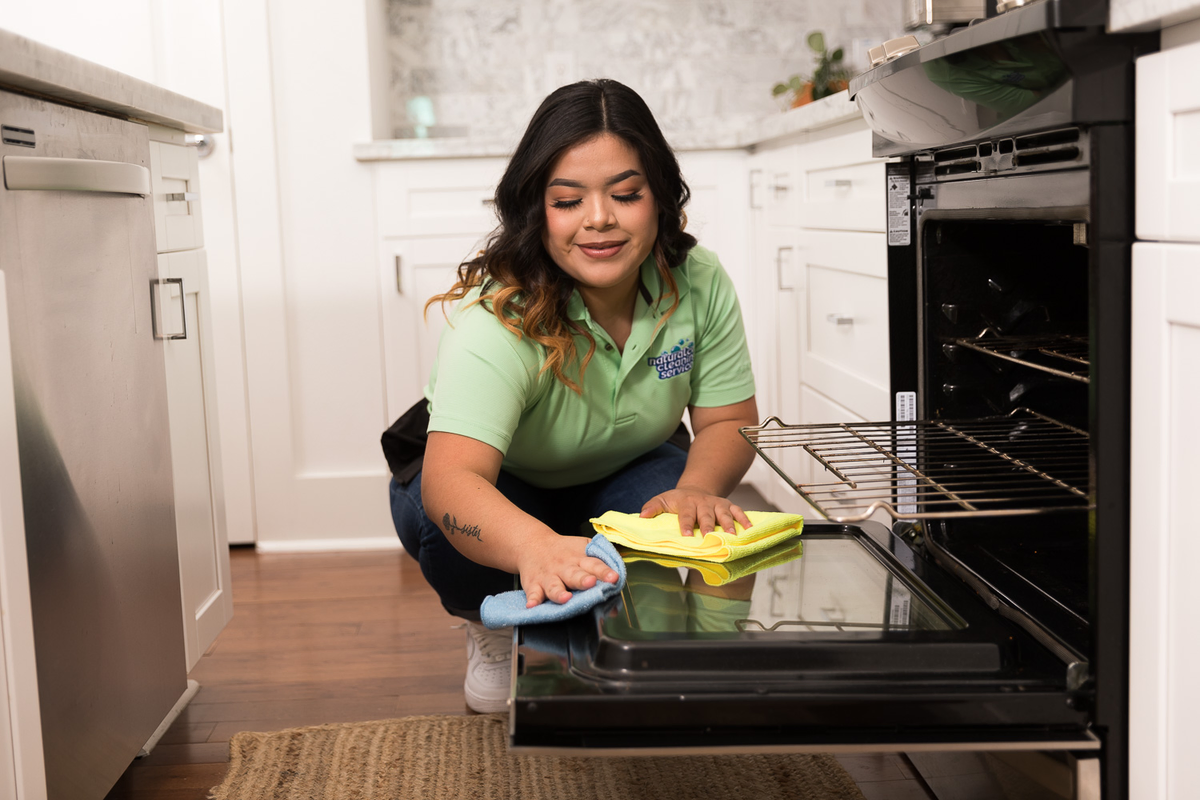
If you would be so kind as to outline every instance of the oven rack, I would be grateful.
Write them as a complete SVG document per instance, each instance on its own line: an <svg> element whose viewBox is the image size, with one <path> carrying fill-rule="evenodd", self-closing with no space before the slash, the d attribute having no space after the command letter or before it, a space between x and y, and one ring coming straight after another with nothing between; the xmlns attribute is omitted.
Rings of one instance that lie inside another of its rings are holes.
<svg viewBox="0 0 1200 800"><path fill-rule="evenodd" d="M1041 371L1084 383L1089 383L1089 351L1087 337L1073 335L1042 336L1024 336L959 338L953 343L990 356L1021 364Z"/></svg>
<svg viewBox="0 0 1200 800"><path fill-rule="evenodd" d="M882 509L895 519L909 520L960 517L1000 517L1095 508L1087 492L1089 439L1087 432L1023 408L1007 416L956 421L938 420L787 425L774 416L759 425L740 429L744 437L778 474L829 520L840 523L860 522ZM812 479L801 484L781 467L784 453L797 447L811 456Z"/></svg>

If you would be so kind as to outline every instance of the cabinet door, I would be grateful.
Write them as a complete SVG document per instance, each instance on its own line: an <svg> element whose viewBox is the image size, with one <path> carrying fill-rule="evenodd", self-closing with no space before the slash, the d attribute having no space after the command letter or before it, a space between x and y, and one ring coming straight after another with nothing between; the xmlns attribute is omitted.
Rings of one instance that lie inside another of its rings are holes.
<svg viewBox="0 0 1200 800"><path fill-rule="evenodd" d="M385 240L382 248L380 274L383 311L384 346L388 419L393 421L421 397L436 356L438 340L447 321L442 306L435 304L425 311L425 304L432 296L446 292L453 285L457 268L463 260L475 254L483 244L483 232L477 235Z"/></svg>
<svg viewBox="0 0 1200 800"><path fill-rule="evenodd" d="M791 145L761 153L753 168L758 171L752 176L752 204L762 209L762 219L766 225L776 227L793 227L799 225L801 193L801 169L798 159L799 145Z"/></svg>
<svg viewBox="0 0 1200 800"><path fill-rule="evenodd" d="M798 277L796 235L795 229L759 226L755 234L755 277L759 295L755 319L750 322L756 327L760 350L755 355L759 416L764 419L775 416L785 423L794 423L800 412L799 392L801 383L800 332L803 310L803 287ZM761 494L781 509L794 506L797 500L794 490L773 472L763 470L756 474L752 473L750 479ZM772 455L781 468L788 473L799 465L798 454L790 451Z"/></svg>
<svg viewBox="0 0 1200 800"><path fill-rule="evenodd" d="M154 196L156 248L159 253L200 248L203 242L199 192L199 177L198 156L195 148L161 142L150 142L152 184Z"/></svg>
<svg viewBox="0 0 1200 800"><path fill-rule="evenodd" d="M883 234L824 231L804 231L799 242L799 258L805 293L804 323L802 327L804 382L866 419L890 420L887 284L886 279L886 246Z"/></svg>
<svg viewBox="0 0 1200 800"><path fill-rule="evenodd" d="M202 249L159 255L160 276L168 281L159 285L156 308L159 335L171 337L165 347L176 519L187 664L189 672L233 615L228 543L223 498L213 368L205 254Z"/></svg>
<svg viewBox="0 0 1200 800"><path fill-rule="evenodd" d="M1200 266L1200 246L1136 243L1133 249L1132 319L1131 432L1129 783L1132 800L1179 800L1193 796L1200 781L1200 762L1194 757L1200 741L1194 722L1200 715L1200 688L1193 676L1200 655L1200 639L1196 635L1194 607L1195 564L1200 563L1200 539L1195 534L1195 487L1200 484L1200 416L1196 412L1200 388Z"/></svg>
<svg viewBox="0 0 1200 800"><path fill-rule="evenodd" d="M1168 241L1200 241L1200 85L1195 78L1200 69L1200 43L1196 43L1137 59L1136 160L1136 226L1138 239Z"/></svg>
<svg viewBox="0 0 1200 800"><path fill-rule="evenodd" d="M415 236L478 235L493 230L497 222L492 204L496 187L505 165L504 159L487 158L483 159L439 159L427 161L384 163L376 166L376 208L379 235L385 238Z"/></svg>

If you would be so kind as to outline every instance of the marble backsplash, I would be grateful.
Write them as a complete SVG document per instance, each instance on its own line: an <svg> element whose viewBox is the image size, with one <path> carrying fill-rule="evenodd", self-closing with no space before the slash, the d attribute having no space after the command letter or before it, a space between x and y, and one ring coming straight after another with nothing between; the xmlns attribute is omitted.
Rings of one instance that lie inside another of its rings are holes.
<svg viewBox="0 0 1200 800"><path fill-rule="evenodd" d="M805 41L809 31L822 30L830 46L844 48L848 63L858 71L865 67L866 48L902 33L901 0L388 0L392 127L396 139L417 136L464 136L515 143L538 104L554 87L580 79L607 77L626 83L643 96L674 146L725 146L746 126L780 109L770 87L793 74L810 74L815 60Z"/></svg>

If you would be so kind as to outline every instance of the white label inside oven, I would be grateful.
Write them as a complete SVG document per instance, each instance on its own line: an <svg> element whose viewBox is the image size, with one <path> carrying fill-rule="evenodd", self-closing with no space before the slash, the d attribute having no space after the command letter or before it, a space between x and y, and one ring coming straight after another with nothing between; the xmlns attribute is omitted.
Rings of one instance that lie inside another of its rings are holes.
<svg viewBox="0 0 1200 800"><path fill-rule="evenodd" d="M905 246L911 244L910 193L909 181L906 174L887 174L887 224L888 246Z"/></svg>
<svg viewBox="0 0 1200 800"><path fill-rule="evenodd" d="M906 497L916 500L916 480L911 478L909 473L897 466L896 489L897 512L901 517L919 512L916 503L904 502ZM896 429L895 453L900 460L914 467L917 455L915 426L898 425ZM916 392L897 392L895 400L895 420L899 422L916 420Z"/></svg>
<svg viewBox="0 0 1200 800"><path fill-rule="evenodd" d="M912 601L911 592L906 588L894 582L891 591L890 603L889 626L905 628L909 627Z"/></svg>

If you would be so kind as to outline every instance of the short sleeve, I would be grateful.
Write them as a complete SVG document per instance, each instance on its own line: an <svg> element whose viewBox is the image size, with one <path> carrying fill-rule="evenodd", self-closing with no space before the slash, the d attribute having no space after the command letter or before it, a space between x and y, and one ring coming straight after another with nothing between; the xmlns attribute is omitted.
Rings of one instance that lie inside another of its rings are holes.
<svg viewBox="0 0 1200 800"><path fill-rule="evenodd" d="M701 248L694 248L689 276L698 329L690 405L702 407L718 407L744 401L756 394L748 345L746 339L740 307L734 285L714 254Z"/></svg>
<svg viewBox="0 0 1200 800"><path fill-rule="evenodd" d="M431 400L429 431L447 432L465 436L492 446L506 455L523 412L536 398L539 383L538 376L539 357L535 345L505 328L493 313L478 303L455 313L440 337L437 359L426 395Z"/></svg>

